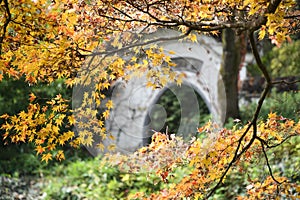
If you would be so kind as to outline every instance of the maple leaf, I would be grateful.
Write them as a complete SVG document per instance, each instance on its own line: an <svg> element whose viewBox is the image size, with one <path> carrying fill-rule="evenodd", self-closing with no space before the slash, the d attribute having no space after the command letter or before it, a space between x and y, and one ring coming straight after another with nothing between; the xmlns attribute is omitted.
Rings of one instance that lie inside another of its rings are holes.
<svg viewBox="0 0 300 200"><path fill-rule="evenodd" d="M109 100L106 104L107 109L109 109L113 108L113 104L112 100Z"/></svg>
<svg viewBox="0 0 300 200"><path fill-rule="evenodd" d="M30 96L29 101L32 102L36 99L36 96L32 93L28 96Z"/></svg>
<svg viewBox="0 0 300 200"><path fill-rule="evenodd" d="M52 160L52 154L50 153L45 153L47 154L43 154L42 157L42 161L45 161L47 164L49 160Z"/></svg>
<svg viewBox="0 0 300 200"><path fill-rule="evenodd" d="M65 160L65 156L62 150L59 150L56 155L55 158L60 161Z"/></svg>
<svg viewBox="0 0 300 200"><path fill-rule="evenodd" d="M8 119L10 116L8 114L4 114L0 116L0 118L4 119Z"/></svg>
<svg viewBox="0 0 300 200"><path fill-rule="evenodd" d="M105 119L109 119L108 118L110 114L109 110L105 110L102 114Z"/></svg>
<svg viewBox="0 0 300 200"><path fill-rule="evenodd" d="M260 30L258 39L260 40L264 39L266 32L265 28L266 29L265 25L264 27L263 25Z"/></svg>
<svg viewBox="0 0 300 200"><path fill-rule="evenodd" d="M196 34L191 34L190 37L189 37L191 41L197 43L198 41Z"/></svg>
<svg viewBox="0 0 300 200"><path fill-rule="evenodd" d="M45 147L43 147L40 145L38 145L35 150L36 150L37 154L41 154L45 151Z"/></svg>
<svg viewBox="0 0 300 200"><path fill-rule="evenodd" d="M276 113L272 113L272 112L268 114L268 118L271 119L276 119L277 118L277 114Z"/></svg>
<svg viewBox="0 0 300 200"><path fill-rule="evenodd" d="M104 151L105 147L103 144L104 143L99 143L95 146L102 151Z"/></svg>
<svg viewBox="0 0 300 200"><path fill-rule="evenodd" d="M76 121L73 115L67 117L70 125L73 125Z"/></svg>

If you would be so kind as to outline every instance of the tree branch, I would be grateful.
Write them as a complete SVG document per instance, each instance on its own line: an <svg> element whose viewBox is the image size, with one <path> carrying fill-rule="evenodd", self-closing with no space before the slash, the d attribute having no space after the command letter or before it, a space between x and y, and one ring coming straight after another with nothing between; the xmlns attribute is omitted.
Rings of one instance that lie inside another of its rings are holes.
<svg viewBox="0 0 300 200"><path fill-rule="evenodd" d="M270 90L272 86L272 84L270 76L266 68L263 64L260 57L254 38L254 34L252 31L249 35L250 40L250 44L252 48L252 52L254 56L258 66L267 82L258 102L256 109L250 124L249 124L247 128L243 134L238 141L238 144L236 149L234 155L233 159L231 160L226 169L220 178L218 182L211 190L206 197L207 200L218 188L219 188L228 172L230 169L234 164L251 146L257 137L257 122L260 111L266 97ZM245 137L249 131L252 126L253 128L253 134L248 144L239 152L241 145L242 142Z"/></svg>
<svg viewBox="0 0 300 200"><path fill-rule="evenodd" d="M282 84L291 85L296 83L300 83L300 79L298 80L292 81L290 82L285 80L275 81L272 82L273 86L275 84Z"/></svg>
<svg viewBox="0 0 300 200"><path fill-rule="evenodd" d="M135 47L139 47L155 43L159 42L177 40L182 39L186 37L190 34L192 30L190 28L187 32L178 36L170 37L162 37L139 43L126 46L122 48L110 51L98 52L92 52L94 53L84 55L84 56L89 57L91 57L91 59L88 63L88 68L83 70L93 70L97 68L98 66L91 68L90 67L93 61L96 57L96 56L105 55L97 62L100 63L106 58L111 55L114 55L115 53L124 52L130 49ZM90 74L90 72L83 81L84 82L89 78Z"/></svg>
<svg viewBox="0 0 300 200"><path fill-rule="evenodd" d="M255 58L257 64L267 82L267 85L272 85L271 78L268 72L266 67L265 66L262 62L260 56L258 52L257 46L254 38L254 31L252 31L249 35L250 42L252 50L252 52Z"/></svg>
<svg viewBox="0 0 300 200"><path fill-rule="evenodd" d="M292 137L297 136L298 136L297 134L293 134L288 136L287 137L280 142L280 143L272 145L269 145L268 142L258 136L255 138L258 140L262 143L269 149L274 148L279 146L285 142Z"/></svg>
<svg viewBox="0 0 300 200"><path fill-rule="evenodd" d="M91 54L85 56L93 56L106 54L107 55L111 55L119 52L128 50L135 47L149 45L149 44L153 44L159 42L169 41L182 39L186 37L191 33L192 29L189 29L187 32L178 36L170 37L162 37L155 39L154 39L140 43L129 45L119 49L110 51L100 52L95 52Z"/></svg>
<svg viewBox="0 0 300 200"><path fill-rule="evenodd" d="M280 182L274 177L271 167L269 163L268 157L265 150L263 142L261 140L261 145L264 156L266 161L269 172L270 175L275 182L280 185L281 184L283 183L281 182Z"/></svg>
<svg viewBox="0 0 300 200"><path fill-rule="evenodd" d="M4 0L4 5L7 15L7 17L3 26L3 32L0 38L0 56L2 53L2 47L5 36L6 36L7 28L11 20L11 15L9 5L8 0Z"/></svg>

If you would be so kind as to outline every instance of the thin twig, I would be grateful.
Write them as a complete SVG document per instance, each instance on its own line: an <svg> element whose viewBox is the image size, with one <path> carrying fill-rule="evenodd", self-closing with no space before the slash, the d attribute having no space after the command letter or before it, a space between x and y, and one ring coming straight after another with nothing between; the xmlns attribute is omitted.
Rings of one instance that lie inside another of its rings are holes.
<svg viewBox="0 0 300 200"><path fill-rule="evenodd" d="M274 148L279 146L285 142L292 137L297 136L298 136L297 134L293 134L288 136L279 143L273 145L269 145L268 142L261 138L262 137L257 136L256 139L257 139L262 143L269 149Z"/></svg>
<svg viewBox="0 0 300 200"><path fill-rule="evenodd" d="M269 162L269 160L265 150L263 142L261 140L261 145L263 153L265 158L269 173L272 178L276 183L280 185L281 184L283 184L277 180L274 176L270 165Z"/></svg>
<svg viewBox="0 0 300 200"><path fill-rule="evenodd" d="M151 44L153 44L159 42L163 42L167 41L178 40L182 39L186 37L191 33L192 29L189 29L187 32L178 36L170 37L162 37L155 39L147 41L140 43L129 45L119 49L110 51L100 52L95 52L91 54L85 56L91 56L102 55L106 54L107 55L112 55L116 53L128 50L135 47L144 46Z"/></svg>
<svg viewBox="0 0 300 200"><path fill-rule="evenodd" d="M291 81L282 80L278 81L274 81L272 82L273 86L275 84L282 84L291 85L296 83L300 83L300 78L299 80Z"/></svg>

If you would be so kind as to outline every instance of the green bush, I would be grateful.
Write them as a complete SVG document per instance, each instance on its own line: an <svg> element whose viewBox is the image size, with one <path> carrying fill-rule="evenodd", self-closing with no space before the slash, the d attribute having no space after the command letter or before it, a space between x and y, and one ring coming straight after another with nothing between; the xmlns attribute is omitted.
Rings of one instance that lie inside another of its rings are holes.
<svg viewBox="0 0 300 200"><path fill-rule="evenodd" d="M44 164L40 162L40 158L35 155L31 153L22 153L20 154L16 154L11 157L12 158L6 159L2 159L0 162L0 175L5 174L6 174L17 177L21 176L30 175L36 175L40 169L44 167Z"/></svg>
<svg viewBox="0 0 300 200"><path fill-rule="evenodd" d="M139 192L151 193L160 190L163 184L161 182L159 177L154 174L150 175L141 173L137 174L133 173L126 173L119 170L117 166L110 166L102 160L96 159L92 159L87 161L76 161L66 166L62 165L56 166L50 175L46 179L46 186L43 191L47 194L46 199L99 199L103 200L116 199L125 199L129 194L133 194Z"/></svg>
<svg viewBox="0 0 300 200"><path fill-rule="evenodd" d="M298 41L294 41L291 43L287 43L283 44L283 46L279 48L275 46L262 57L262 61L267 67L268 71L270 72L272 77L280 77L300 75L300 69L299 65L300 61L300 50L299 52L300 44L300 40L296 40ZM255 65L251 65L247 66L247 71L253 76L261 75L260 71L257 66L257 64L253 64Z"/></svg>
<svg viewBox="0 0 300 200"><path fill-rule="evenodd" d="M299 120L300 112L300 92L288 92L278 93L272 92L265 101L261 109L260 114L260 119L263 120L267 119L269 113L272 112L276 112L277 114L290 119L297 121ZM246 122L246 120L250 120L254 114L257 103L253 102L246 106L242 106L240 109L242 120Z"/></svg>

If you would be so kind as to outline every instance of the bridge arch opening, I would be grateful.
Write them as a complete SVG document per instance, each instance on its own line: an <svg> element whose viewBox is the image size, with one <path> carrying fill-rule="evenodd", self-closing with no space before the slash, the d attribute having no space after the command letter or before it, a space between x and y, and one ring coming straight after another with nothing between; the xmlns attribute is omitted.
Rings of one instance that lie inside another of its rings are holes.
<svg viewBox="0 0 300 200"><path fill-rule="evenodd" d="M151 141L151 137L154 132L163 132L169 134L174 134L182 137L185 139L189 139L197 134L197 128L204 124L209 119L211 119L210 110L209 104L206 103L201 94L201 92L197 91L195 87L194 87L189 84L185 83L180 86L175 85L175 84L165 88L158 94L156 99L154 99L152 105L149 106L145 119L144 124L144 130L143 145L148 145Z"/></svg>

